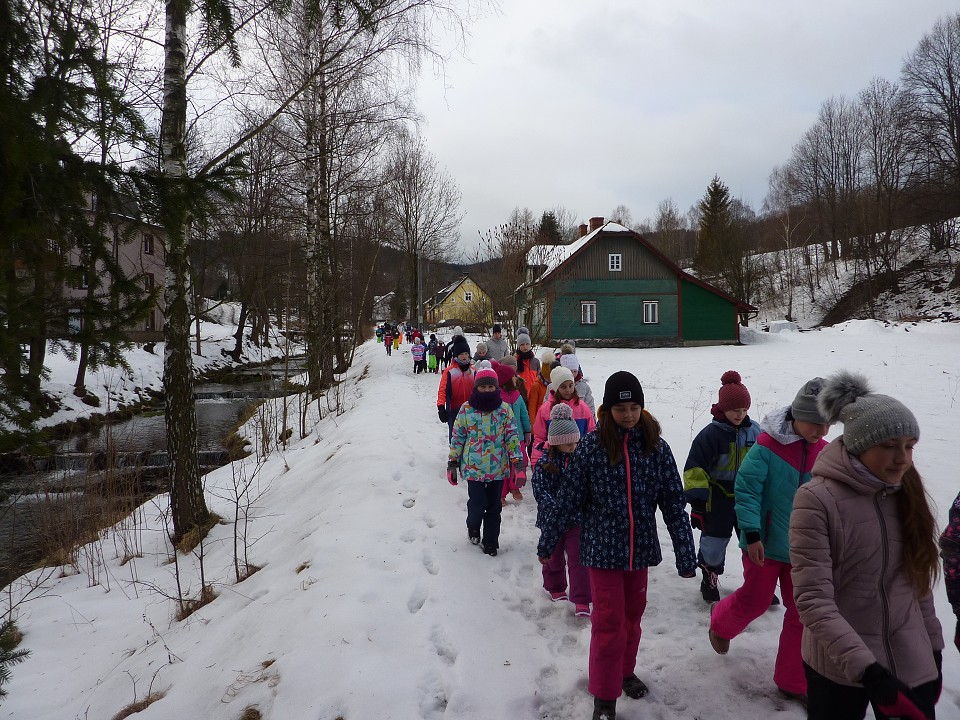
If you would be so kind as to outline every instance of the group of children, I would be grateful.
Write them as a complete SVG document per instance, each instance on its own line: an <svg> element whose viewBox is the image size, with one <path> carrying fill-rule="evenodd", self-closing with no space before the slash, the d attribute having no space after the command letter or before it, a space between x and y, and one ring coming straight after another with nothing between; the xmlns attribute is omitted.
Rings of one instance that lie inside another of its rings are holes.
<svg viewBox="0 0 960 720"><path fill-rule="evenodd" d="M659 508L672 541L678 575L691 579L701 572L700 594L710 603L709 644L719 655L729 653L731 642L774 603L779 583L785 609L773 679L780 692L806 706L809 718L863 719L868 703L879 718L932 719L942 684L942 633L930 593L939 571L934 518L911 456L920 431L912 412L893 398L873 392L863 377L846 372L805 382L789 405L770 412L759 425L748 416L752 398L737 371L724 372L710 423L694 438L682 477L657 420L645 407L642 387L635 375L621 370L607 378L601 404L594 414L572 346L534 358L528 334L520 331L516 356L495 365L482 359L475 369L464 337L454 338L456 367L445 373L438 398L439 419L450 422L448 478L455 485L461 476L468 481L467 536L490 556L498 553L501 508L507 493L522 487L529 456L540 537L537 547L546 592L552 601L571 600L577 615L591 617L588 690L594 697L594 720L613 720L619 695L642 698L649 690L635 672L650 567L662 562L655 512ZM960 496L941 540L950 602L960 618ZM742 586L721 599L719 588L728 542L737 533L744 567ZM843 422L843 434L828 445L824 437L833 423ZM692 529L700 529L699 549L695 547ZM960 650L960 621L954 641Z"/></svg>

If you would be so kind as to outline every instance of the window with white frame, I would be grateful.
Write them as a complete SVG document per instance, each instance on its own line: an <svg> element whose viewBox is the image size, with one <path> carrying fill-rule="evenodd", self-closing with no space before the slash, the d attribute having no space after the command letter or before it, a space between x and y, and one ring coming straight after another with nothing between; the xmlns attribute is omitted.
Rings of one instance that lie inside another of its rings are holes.
<svg viewBox="0 0 960 720"><path fill-rule="evenodd" d="M622 271L622 255L618 253L616 254L608 254L609 270L612 271Z"/></svg>
<svg viewBox="0 0 960 720"><path fill-rule="evenodd" d="M659 324L659 301L643 301L643 324Z"/></svg>
<svg viewBox="0 0 960 720"><path fill-rule="evenodd" d="M583 301L581 304L581 324L597 324L597 303L594 301Z"/></svg>
<svg viewBox="0 0 960 720"><path fill-rule="evenodd" d="M154 237L151 233L146 233L143 237L143 250L144 254L150 255L154 255Z"/></svg>
<svg viewBox="0 0 960 720"><path fill-rule="evenodd" d="M473 301L473 295L472 291L464 291L464 301L469 303Z"/></svg>

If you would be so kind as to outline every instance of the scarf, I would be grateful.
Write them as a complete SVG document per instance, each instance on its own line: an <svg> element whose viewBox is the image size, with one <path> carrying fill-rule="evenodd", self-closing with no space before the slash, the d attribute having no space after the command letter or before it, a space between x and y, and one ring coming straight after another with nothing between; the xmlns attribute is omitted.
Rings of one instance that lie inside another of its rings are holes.
<svg viewBox="0 0 960 720"><path fill-rule="evenodd" d="M483 413L491 412L500 406L503 402L499 388L493 392L480 392L475 387L472 391L468 401L472 407Z"/></svg>
<svg viewBox="0 0 960 720"><path fill-rule="evenodd" d="M518 365L517 370L518 375L522 372L529 366L529 362L534 356L532 349L526 352L518 351L516 356Z"/></svg>

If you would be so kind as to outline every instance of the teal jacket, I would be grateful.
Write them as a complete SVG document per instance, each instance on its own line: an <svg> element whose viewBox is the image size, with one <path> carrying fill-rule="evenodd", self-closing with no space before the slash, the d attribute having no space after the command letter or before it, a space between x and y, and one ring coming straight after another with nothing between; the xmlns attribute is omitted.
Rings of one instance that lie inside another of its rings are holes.
<svg viewBox="0 0 960 720"><path fill-rule="evenodd" d="M735 482L735 507L738 525L741 530L740 545L744 549L757 539L762 541L766 558L790 564L789 526L794 497L799 486L810 481L814 460L827 443L823 438L815 444L808 443L795 433L792 421L786 419L789 407L767 414L761 425L762 432L741 463Z"/></svg>

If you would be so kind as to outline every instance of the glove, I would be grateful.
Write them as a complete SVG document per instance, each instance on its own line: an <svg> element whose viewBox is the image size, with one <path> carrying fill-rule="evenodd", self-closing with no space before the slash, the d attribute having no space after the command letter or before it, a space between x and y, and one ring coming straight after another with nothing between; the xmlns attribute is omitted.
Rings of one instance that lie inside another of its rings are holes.
<svg viewBox="0 0 960 720"><path fill-rule="evenodd" d="M449 462L447 468L447 477L448 483L452 486L458 486L458 464L454 462Z"/></svg>
<svg viewBox="0 0 960 720"><path fill-rule="evenodd" d="M518 488L522 488L527 484L526 463L514 463L513 467L514 473L514 479Z"/></svg>
<svg viewBox="0 0 960 720"><path fill-rule="evenodd" d="M884 667L878 663L872 663L865 671L860 681L863 685L870 699L881 713L889 717L911 720L928 720L926 716L909 697L910 690Z"/></svg>
<svg viewBox="0 0 960 720"><path fill-rule="evenodd" d="M691 527L694 529L698 529L702 532L705 532L705 522L704 518L706 510L705 503L696 502L698 503L691 503L690 518Z"/></svg>
<svg viewBox="0 0 960 720"><path fill-rule="evenodd" d="M524 447L530 447L532 440L532 433L528 432L523 434L523 443Z"/></svg>
<svg viewBox="0 0 960 720"><path fill-rule="evenodd" d="M449 413L444 405L437 405L438 415L440 422L447 423L449 420Z"/></svg>

